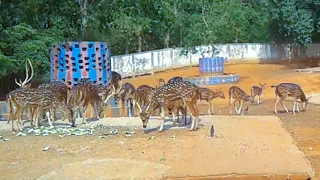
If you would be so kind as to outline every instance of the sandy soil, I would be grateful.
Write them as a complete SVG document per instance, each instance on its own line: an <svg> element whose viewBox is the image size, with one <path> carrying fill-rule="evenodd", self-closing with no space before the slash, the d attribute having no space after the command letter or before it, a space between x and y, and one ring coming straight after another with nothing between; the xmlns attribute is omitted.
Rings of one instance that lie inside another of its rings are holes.
<svg viewBox="0 0 320 180"><path fill-rule="evenodd" d="M171 130L160 133L154 131L150 134L146 134L139 132L129 139L122 136L112 136L104 139L100 139L96 137L73 137L61 138L52 136L46 137L26 136L28 137L13 137L9 132L0 134L0 135L7 136L11 139L5 142L0 142L0 171L2 179L33 179L49 172L60 174L65 173L64 169L77 167L88 173L101 173L105 170L104 166L117 166L119 170L113 173L126 173L130 174L132 170L132 166L136 167L135 172L146 172L141 177L151 171L155 179L160 178L164 171L168 169L167 160L172 160L174 154L167 155L166 152L170 149L176 153L180 151L176 146L180 144L186 144L186 148L183 152L184 157L181 161L173 162L180 168L174 168L170 174L174 174L183 171L196 177L188 177L188 179L208 179L209 177L202 176L197 174L198 170L190 165L193 161L190 157L197 146L197 136L205 130L203 128L193 133L183 129L181 130ZM263 104L259 105L249 105L248 115L273 115L274 92L270 85L282 82L294 82L300 84L307 94L311 92L319 93L320 81L320 74L300 74L296 73L291 69L281 65L259 65L248 64L244 65L230 65L225 68L227 73L236 73L240 75L241 80L237 85L245 89L249 93L250 86L266 82L268 86L264 93ZM279 113L283 126L291 135L299 148L305 153L316 173L316 178L319 178L318 172L320 172L320 112L320 107L315 105L308 105L308 112L303 112L293 115L290 113ZM197 67L158 73L153 76L145 76L129 80L136 86L143 84L156 85L156 78L162 77L166 80L173 76L194 76L198 74ZM229 111L227 100L215 100L215 112L219 115L228 115ZM276 179L285 179L288 175L277 176L277 174L270 174L270 176L251 176L243 175L237 179L252 179L257 180L272 177ZM198 151L197 158L204 159L211 155L209 151L204 152ZM232 85L225 85L223 86L212 86L211 89L220 88L226 93L228 88ZM49 143L53 151L43 152L40 150ZM198 106L202 113L207 113L207 105L203 104ZM125 162L127 166L119 166L113 158L120 158L117 162ZM156 141L146 141L150 135L155 135ZM292 176L291 179L304 179L306 176ZM123 157L135 157L133 161L128 161ZM289 101L285 103L290 108L292 107L291 102ZM79 174L79 180L83 172L78 174L76 170L73 175ZM96 164L97 168L91 169L92 164ZM173 139L167 137L174 136L178 137ZM47 179L45 175L39 179ZM256 162L262 161L257 157ZM211 166L210 161L206 165ZM216 163L213 159L212 164ZM282 110L281 106L278 110ZM70 167L70 163L74 163Z"/></svg>

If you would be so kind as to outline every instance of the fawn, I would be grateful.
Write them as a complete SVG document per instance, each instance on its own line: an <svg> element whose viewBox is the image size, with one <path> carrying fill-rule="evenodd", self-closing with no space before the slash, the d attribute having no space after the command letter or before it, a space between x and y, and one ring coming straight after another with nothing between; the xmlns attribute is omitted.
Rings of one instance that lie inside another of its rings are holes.
<svg viewBox="0 0 320 180"><path fill-rule="evenodd" d="M243 109L242 111L243 102L246 101L251 101L252 103L252 97L244 92L245 91L236 86L231 86L229 89L229 99L230 115L232 115L232 110L231 106L234 106L235 109L237 114L238 115L242 114L243 116ZM238 102L239 102L239 109L237 109L235 103ZM248 108L247 106L247 108L246 111Z"/></svg>
<svg viewBox="0 0 320 180"><path fill-rule="evenodd" d="M252 86L251 89L251 95L253 99L253 103L255 103L255 97L258 96L258 99L257 104L261 104L262 103L261 99L261 95L262 95L264 88L265 90L266 83L262 84L260 82L260 87L258 86Z"/></svg>

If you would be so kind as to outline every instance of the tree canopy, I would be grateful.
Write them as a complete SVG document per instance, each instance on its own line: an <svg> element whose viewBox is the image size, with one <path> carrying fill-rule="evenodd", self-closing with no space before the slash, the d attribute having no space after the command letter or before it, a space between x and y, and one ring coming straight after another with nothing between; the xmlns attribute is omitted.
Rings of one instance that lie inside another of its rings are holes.
<svg viewBox="0 0 320 180"><path fill-rule="evenodd" d="M17 1L11 0L1 0L0 5L0 78L9 74L16 73L24 69L24 63L27 58L31 59L38 74L48 73L49 63L49 54L52 43L77 40L104 41L110 44L113 55L117 55L171 47L192 47L204 44L225 43L287 43L297 46L306 46L312 42L320 40L320 0L222 0L125 0L73 0L69 1L59 0L36 0L32 1L22 0Z"/></svg>

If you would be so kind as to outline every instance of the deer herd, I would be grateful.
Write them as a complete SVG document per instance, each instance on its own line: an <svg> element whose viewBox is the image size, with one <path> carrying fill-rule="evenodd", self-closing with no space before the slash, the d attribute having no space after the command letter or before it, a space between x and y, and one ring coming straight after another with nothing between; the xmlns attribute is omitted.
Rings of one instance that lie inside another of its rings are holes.
<svg viewBox="0 0 320 180"><path fill-rule="evenodd" d="M173 124L180 123L179 114L181 112L184 125L188 124L186 123L187 111L192 119L190 130L197 130L199 122L199 111L196 105L198 101L205 100L208 104L208 114L215 113L211 102L215 98L219 98L226 99L221 89L214 91L204 87L200 87L180 77L173 77L166 83L163 78L158 79L156 89L147 85L142 85L136 88L130 83L122 83L122 77L116 72L112 71L111 82L106 86L93 84L88 78L83 78L74 86L69 90L67 86L63 83L58 81L44 83L35 88L31 88L31 80L34 74L31 62L28 60L31 70L31 76L29 77L29 69L26 63L26 77L24 81L14 79L19 88L8 93L6 99L9 106L9 114L8 123L12 120L12 130L15 131L14 124L15 121L19 131L22 131L22 116L24 109L33 126L37 127L40 125L39 118L43 119L47 118L49 126L53 127L52 121L56 120L56 108L61 111L63 120L67 119L73 126L76 126L76 117L82 117L82 123L88 124L84 114L90 104L95 112L95 118L99 119L103 118L108 101L113 96L117 105L121 101L123 113L125 102L129 107L129 115L130 117L135 105L142 121L143 128L147 127L148 121L155 110L160 109L161 125L159 131L163 130L166 113L172 113ZM232 115L232 107L234 107L237 115L243 114L243 103L247 101L256 104L262 104L261 97L266 85L265 83L258 86L252 86L250 95L238 86L231 86L228 91L229 99L230 115ZM306 110L308 99L299 85L291 83L282 83L271 87L275 89L276 99L274 112L277 113L277 105L279 101L286 111L289 112L283 102L288 96L294 99L293 109L292 113L299 112L299 107L298 100L302 105L302 110ZM254 101L256 96L258 96L258 100ZM239 104L237 109L236 103ZM248 106L245 110L247 112Z"/></svg>

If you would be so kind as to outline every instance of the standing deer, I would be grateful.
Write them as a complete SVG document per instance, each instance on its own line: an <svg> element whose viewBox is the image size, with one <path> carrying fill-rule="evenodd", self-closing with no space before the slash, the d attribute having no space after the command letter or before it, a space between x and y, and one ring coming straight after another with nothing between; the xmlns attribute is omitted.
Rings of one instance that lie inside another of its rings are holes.
<svg viewBox="0 0 320 180"><path fill-rule="evenodd" d="M252 103L252 97L244 92L245 91L236 86L231 86L229 89L229 99L230 115L232 115L232 110L231 106L234 106L234 108L236 111L237 115L240 115L240 112L243 116L243 109L242 111L243 102L246 101L251 101ZM238 102L239 102L239 110L237 109L235 103ZM248 108L247 106L246 111Z"/></svg>
<svg viewBox="0 0 320 180"><path fill-rule="evenodd" d="M124 117L124 109L126 103L128 107L129 105L129 117L132 117L133 108L133 99L132 94L135 94L136 92L135 88L134 87L131 83L127 83L123 84L118 94L114 95L115 100L115 104L118 104L121 99L122 108L122 112ZM141 107L138 104L139 108Z"/></svg>
<svg viewBox="0 0 320 180"><path fill-rule="evenodd" d="M20 78L19 81L19 83L15 77L15 82L19 87L19 89L29 89L31 87L31 83L30 82L32 79L34 75L34 70L31 62L28 58L27 61L25 64L26 74L26 76L23 82ZM32 120L33 116L32 118L31 115L32 109L28 108L26 109L26 113L28 117L28 119ZM13 108L16 108L9 103L9 114L10 114ZM29 73L28 62L31 70L31 75L29 78ZM9 119L7 122L9 123Z"/></svg>
<svg viewBox="0 0 320 180"><path fill-rule="evenodd" d="M112 96L117 95L120 91L122 87L122 79L120 74L116 72L112 71L112 74L111 83L107 86L109 94L105 97L104 104L106 105L108 101Z"/></svg>
<svg viewBox="0 0 320 180"><path fill-rule="evenodd" d="M258 96L258 99L257 104L261 104L262 103L261 99L261 95L262 95L264 88L265 90L266 83L262 84L260 82L260 87L258 86L252 86L251 89L251 95L253 99L254 104L255 102L255 97Z"/></svg>
<svg viewBox="0 0 320 180"><path fill-rule="evenodd" d="M65 104L67 104L67 99L68 89L67 85L63 83L58 81L53 81L55 82L49 82L43 83L38 86L38 88L43 89L49 89L49 90L57 92L58 98L59 100ZM49 110L51 112L49 113L53 115L52 119L56 120L56 108L55 110L54 108ZM65 115L63 114L62 113L63 119L67 119L63 116Z"/></svg>
<svg viewBox="0 0 320 180"><path fill-rule="evenodd" d="M186 115L187 111L184 107L183 103L180 102L182 101L177 101L179 102L174 102L168 106L169 115L171 111L173 122L174 120L174 124L176 124L176 122L180 122L179 119L179 112L181 112L184 117L185 121L185 126L186 124ZM180 77L177 76L172 78L167 82L172 84L173 83L185 81L184 80L182 77ZM160 78L159 77L157 87L161 87L161 86L166 84L164 79ZM175 120L175 116L177 116L177 121ZM160 112L161 114L161 110L160 108Z"/></svg>
<svg viewBox="0 0 320 180"><path fill-rule="evenodd" d="M95 85L94 86L88 78L82 78L76 86L73 86L70 92L69 105L70 106L74 108L74 113L78 113L78 117L83 117L83 123L87 124L87 122L84 114L90 104L91 104L94 110L95 114L98 119L100 119L99 115L101 111L99 109L102 103L100 94Z"/></svg>
<svg viewBox="0 0 320 180"><path fill-rule="evenodd" d="M70 123L72 123L72 127L75 127L75 120L73 116L73 114L72 107L68 106L66 102L60 100L60 93L54 91L43 89L39 89L39 91L36 96L30 96L26 101L25 106L30 106L35 108L34 114L33 115L34 119L33 120L36 126L37 127L39 123L39 117L42 113L43 110L47 111L46 114L50 126L53 127L52 123L51 122L53 116L52 115L50 109L60 109L62 112L64 117L69 120Z"/></svg>
<svg viewBox="0 0 320 180"><path fill-rule="evenodd" d="M11 92L7 95L7 102L9 102L13 104L16 108L10 112L9 121L14 120L16 120L17 125L19 130L22 131L21 115L24 109L27 107L35 108L40 114L43 111L37 110L38 106L41 106L51 108L55 108L58 106L52 105L48 106L48 102L54 102L54 104L57 104L63 108L67 107L63 104L63 103L59 101L58 96L54 91L43 89L34 88L32 89L21 89L15 90ZM50 119L50 112L46 113L48 120L50 126L53 127L53 126ZM35 111L31 111L33 112L31 121L33 125L37 126L38 124L34 124L35 117L34 114ZM12 130L15 131L13 121L12 123ZM63 112L67 112L64 110L66 109L62 109ZM70 121L71 119L70 118L68 117Z"/></svg>
<svg viewBox="0 0 320 180"><path fill-rule="evenodd" d="M172 102L182 99L184 103L189 109L193 118L192 124L190 130L196 130L198 126L198 120L199 112L196 106L197 99L201 96L199 88L193 84L186 82L180 81L182 82L169 83L160 87L153 92L149 105L140 113L140 117L143 123L143 128L146 128L151 114L156 108L161 108L161 120L162 118L161 125L159 131L163 130L165 118L165 111Z"/></svg>
<svg viewBox="0 0 320 180"><path fill-rule="evenodd" d="M283 102L288 96L293 98L294 100L292 113L295 114L295 111L300 112L297 100L300 99L302 104L302 107L303 111L306 111L306 109L308 102L309 98L311 98L312 97L306 98L305 94L300 86L296 84L292 83L280 83L280 84L270 86L273 88L275 88L275 93L277 98L275 103L274 110L275 114L277 114L277 103L280 101L281 104L287 112L289 112Z"/></svg>
<svg viewBox="0 0 320 180"><path fill-rule="evenodd" d="M215 98L219 98L217 97L224 99L225 99L225 98L224 94L221 89L220 89L215 92L207 88L199 87L201 94L201 99L199 100L204 100L208 102L209 106L208 110L208 114L211 115L211 110L213 114L214 112L214 110L212 104L212 100Z"/></svg>

